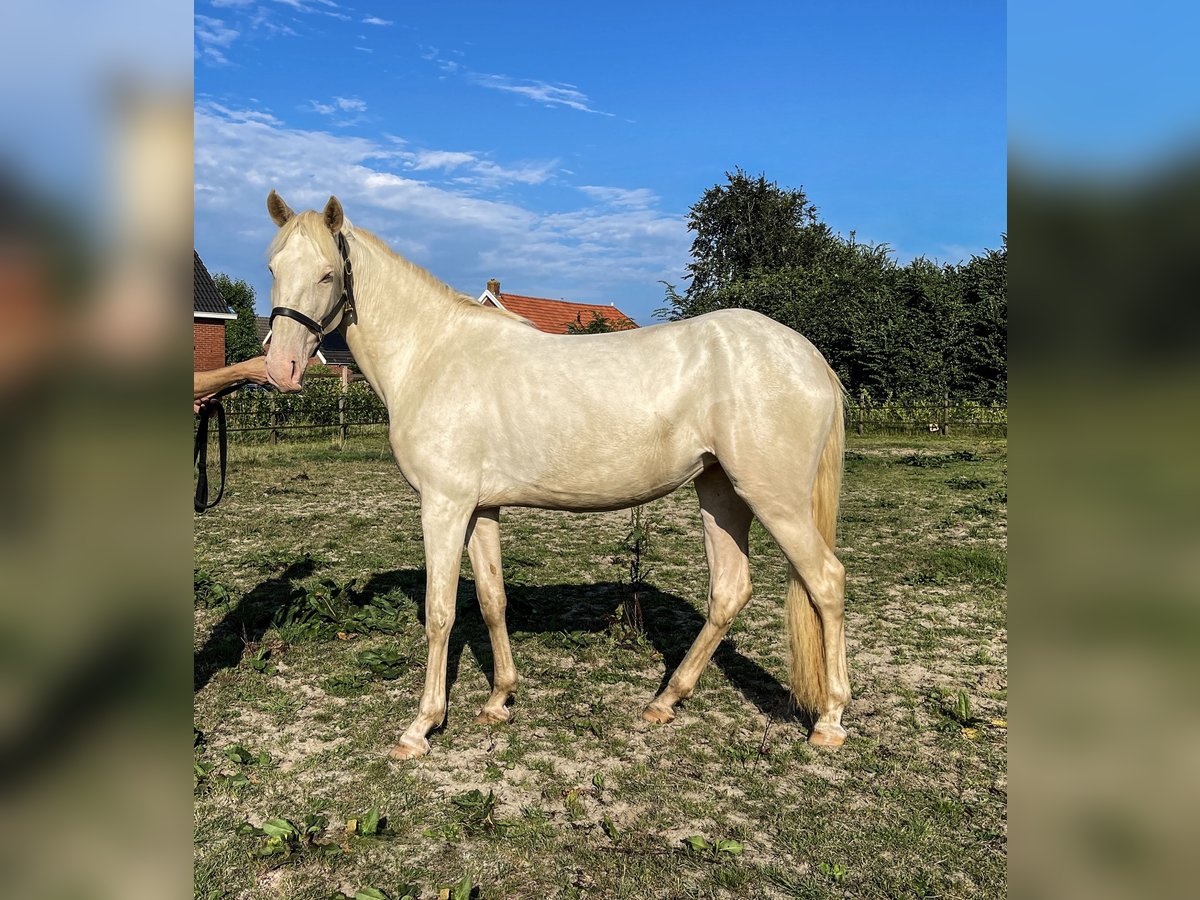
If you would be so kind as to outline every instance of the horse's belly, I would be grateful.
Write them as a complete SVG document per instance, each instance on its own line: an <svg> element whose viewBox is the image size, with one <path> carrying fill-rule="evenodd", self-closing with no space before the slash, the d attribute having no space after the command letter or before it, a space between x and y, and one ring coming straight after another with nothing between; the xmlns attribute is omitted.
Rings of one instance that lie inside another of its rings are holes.
<svg viewBox="0 0 1200 900"><path fill-rule="evenodd" d="M686 452L615 453L603 455L584 452L563 456L553 455L536 465L523 465L501 477L484 479L485 502L499 506L524 506L579 511L595 511L625 508L662 497L695 478L712 461L712 457L701 450L693 449Z"/></svg>

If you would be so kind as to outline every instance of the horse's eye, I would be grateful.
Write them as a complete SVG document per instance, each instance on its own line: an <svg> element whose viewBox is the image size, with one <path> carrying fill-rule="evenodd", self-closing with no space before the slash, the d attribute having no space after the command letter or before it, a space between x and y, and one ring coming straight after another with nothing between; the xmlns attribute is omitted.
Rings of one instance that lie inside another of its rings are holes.
<svg viewBox="0 0 1200 900"><path fill-rule="evenodd" d="M332 271L328 272L321 278L319 283L325 283L331 281L332 277Z"/></svg>

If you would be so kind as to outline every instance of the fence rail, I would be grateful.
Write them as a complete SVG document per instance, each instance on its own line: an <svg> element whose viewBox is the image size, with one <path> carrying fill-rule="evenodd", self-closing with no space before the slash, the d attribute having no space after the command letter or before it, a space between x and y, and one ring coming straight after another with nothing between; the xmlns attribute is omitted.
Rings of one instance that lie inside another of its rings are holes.
<svg viewBox="0 0 1200 900"><path fill-rule="evenodd" d="M1007 434L1007 405L994 402L944 399L940 401L915 401L882 403L858 402L845 404L845 418L847 430L860 434L871 432L905 432L924 431L946 436L953 432Z"/></svg>
<svg viewBox="0 0 1200 900"><path fill-rule="evenodd" d="M283 395L272 392L241 391L225 400L230 433L240 440L254 441L257 434L274 444L289 432L312 432L321 428L344 441L351 429L387 425L387 409L361 377L324 376L309 380L303 393ZM875 433L924 432L945 435L965 433L1007 435L1007 406L1001 403L943 399L939 400L877 403L858 401L845 403L846 430L859 434Z"/></svg>

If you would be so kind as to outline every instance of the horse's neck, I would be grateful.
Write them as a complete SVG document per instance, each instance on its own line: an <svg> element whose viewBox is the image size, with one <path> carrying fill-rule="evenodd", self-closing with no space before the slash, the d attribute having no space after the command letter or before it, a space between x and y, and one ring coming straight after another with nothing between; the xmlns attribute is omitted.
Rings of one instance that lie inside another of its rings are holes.
<svg viewBox="0 0 1200 900"><path fill-rule="evenodd" d="M449 338L456 312L450 289L430 276L416 272L402 260L366 242L353 260L355 275L355 325L346 331L346 338L356 361L372 385L387 401L401 385L420 375L420 368L436 356L439 345Z"/></svg>

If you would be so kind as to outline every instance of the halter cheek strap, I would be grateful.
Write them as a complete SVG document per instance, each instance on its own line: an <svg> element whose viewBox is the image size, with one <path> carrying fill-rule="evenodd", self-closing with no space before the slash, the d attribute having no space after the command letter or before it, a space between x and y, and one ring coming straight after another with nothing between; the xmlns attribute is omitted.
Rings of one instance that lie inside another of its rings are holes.
<svg viewBox="0 0 1200 900"><path fill-rule="evenodd" d="M344 310L354 311L353 276L351 263L349 259L347 242L344 234L339 232L337 236L337 246L343 261L343 291L338 301L327 315L319 322L299 311L288 307L276 307L272 309L270 320L272 327L275 318L279 316L287 317L299 322L307 329L316 335L319 342L328 332L329 326L343 314Z"/></svg>

